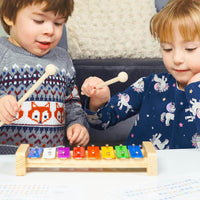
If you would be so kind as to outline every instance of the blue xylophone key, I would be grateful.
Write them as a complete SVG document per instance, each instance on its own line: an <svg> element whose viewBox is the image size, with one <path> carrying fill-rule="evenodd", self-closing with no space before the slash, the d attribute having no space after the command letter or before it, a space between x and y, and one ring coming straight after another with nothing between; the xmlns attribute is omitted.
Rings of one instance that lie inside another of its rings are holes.
<svg viewBox="0 0 200 200"><path fill-rule="evenodd" d="M143 158L143 155L139 146L135 145L128 145L128 147L130 154L131 158Z"/></svg>
<svg viewBox="0 0 200 200"><path fill-rule="evenodd" d="M37 158L41 157L42 151L43 153L43 148L39 148L35 147L37 148L31 148L29 153L28 156L30 158Z"/></svg>

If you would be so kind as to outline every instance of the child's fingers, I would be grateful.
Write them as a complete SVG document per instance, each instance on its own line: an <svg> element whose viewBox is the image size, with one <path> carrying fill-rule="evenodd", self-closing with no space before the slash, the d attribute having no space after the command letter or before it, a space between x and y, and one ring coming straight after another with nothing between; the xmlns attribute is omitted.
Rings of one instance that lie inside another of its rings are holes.
<svg viewBox="0 0 200 200"><path fill-rule="evenodd" d="M74 145L85 146L89 141L89 135L86 128L79 124L75 124L70 127L69 127L67 131L67 135L69 142L70 145Z"/></svg>
<svg viewBox="0 0 200 200"><path fill-rule="evenodd" d="M69 141L71 140L72 136L72 129L69 127L67 130L67 137Z"/></svg>
<svg viewBox="0 0 200 200"><path fill-rule="evenodd" d="M7 101L5 107L6 105L7 110L10 114L10 116L11 114L14 118L19 110L19 107L17 103L18 102L14 100L16 99L11 99Z"/></svg>
<svg viewBox="0 0 200 200"><path fill-rule="evenodd" d="M96 93L96 89L97 85L98 85L103 82L100 78L96 77L90 77L86 79L83 84L81 88L81 90L85 95L90 97L95 95Z"/></svg>
<svg viewBox="0 0 200 200"><path fill-rule="evenodd" d="M198 73L194 75L188 82L188 84L195 82L196 82L200 81L200 73Z"/></svg>
<svg viewBox="0 0 200 200"><path fill-rule="evenodd" d="M5 111L1 112L0 116L0 120L7 124L11 124L14 118L14 116L10 114L7 110L3 110Z"/></svg>
<svg viewBox="0 0 200 200"><path fill-rule="evenodd" d="M86 136L88 135L83 132L85 131L81 131L80 133L75 136L77 137L72 138L71 143L72 144L78 146L86 146L88 144L89 140L89 136Z"/></svg>
<svg viewBox="0 0 200 200"><path fill-rule="evenodd" d="M96 87L93 85L84 85L86 86L82 86L81 90L84 94L85 95L89 97L93 96L94 94L95 96L96 91Z"/></svg>
<svg viewBox="0 0 200 200"><path fill-rule="evenodd" d="M90 139L89 134L86 128L85 128L83 129L82 129L76 141L76 144L80 146L86 146L88 144L89 140Z"/></svg>
<svg viewBox="0 0 200 200"><path fill-rule="evenodd" d="M10 96L6 96L1 99L0 107L1 107L0 117L1 121L2 121L7 124L11 124L13 120L17 114L18 110L19 112L19 107L17 103L16 98L14 96L8 95Z"/></svg>
<svg viewBox="0 0 200 200"><path fill-rule="evenodd" d="M78 139L78 137L79 135L77 131L74 131L70 138L68 138L70 146L71 145L75 145L73 144L78 143L76 142Z"/></svg>
<svg viewBox="0 0 200 200"><path fill-rule="evenodd" d="M78 133L77 133L75 125L70 126L67 130L67 137L69 141L69 144L72 145L76 139L78 135Z"/></svg>
<svg viewBox="0 0 200 200"><path fill-rule="evenodd" d="M82 142L77 145L81 146L86 146L88 144L89 140L89 135L88 137L84 137L82 141L80 141Z"/></svg>

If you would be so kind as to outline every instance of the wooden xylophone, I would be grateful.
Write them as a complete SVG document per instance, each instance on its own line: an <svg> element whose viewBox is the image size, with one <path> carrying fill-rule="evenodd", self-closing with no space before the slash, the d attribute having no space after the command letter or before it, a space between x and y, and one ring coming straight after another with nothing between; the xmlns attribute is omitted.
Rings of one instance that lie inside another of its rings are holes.
<svg viewBox="0 0 200 200"><path fill-rule="evenodd" d="M127 147L123 145L115 146L115 149L111 146L106 145L101 147L101 151L98 146L88 146L86 151L84 147L74 147L72 151L68 147L48 148L30 148L29 144L21 144L18 149L16 153L16 175L21 176L26 175L27 169L48 168L66 168L64 169L73 168L87 168L118 169L145 169L148 175L157 175L157 159L156 152L151 142L142 142L142 148L138 147L140 146L131 145Z"/></svg>

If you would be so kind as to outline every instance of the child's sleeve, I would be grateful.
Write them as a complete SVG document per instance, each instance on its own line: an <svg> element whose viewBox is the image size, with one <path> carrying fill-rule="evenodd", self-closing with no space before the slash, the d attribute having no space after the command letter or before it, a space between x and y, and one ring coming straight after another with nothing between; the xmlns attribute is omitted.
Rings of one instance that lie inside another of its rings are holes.
<svg viewBox="0 0 200 200"><path fill-rule="evenodd" d="M200 133L200 82L194 82L196 83L192 83L185 87L185 91L187 100L189 104L189 107L191 118L196 124L197 128L197 133Z"/></svg>
<svg viewBox="0 0 200 200"><path fill-rule="evenodd" d="M82 125L89 129L89 125L87 119L86 114L82 107L78 90L78 88L75 81L76 79L76 72L69 54L67 54L68 70L69 82L67 85L66 97L65 102L65 108L66 114L65 112L66 126L68 127L72 125L77 123Z"/></svg>
<svg viewBox="0 0 200 200"><path fill-rule="evenodd" d="M87 120L85 111L84 111L80 102L80 98L78 93L78 89L76 85L75 85L73 90L70 96L67 100L66 105L66 123L67 127L77 123L82 125L86 127L88 130L89 126Z"/></svg>
<svg viewBox="0 0 200 200"><path fill-rule="evenodd" d="M146 91L145 91L149 84L150 83L148 82L152 80L152 76L147 78L141 78L137 81L134 83L123 92L111 97L110 101L103 107L99 108L97 112L93 112L86 108L85 109L87 116L88 121L91 126L97 129L104 129L130 117L133 116L139 112L143 99L144 96ZM86 107L88 104L88 102L86 102Z"/></svg>
<svg viewBox="0 0 200 200"><path fill-rule="evenodd" d="M1 51L0 58L0 98L2 98L4 96L9 95L2 89L3 85L2 81L3 79L3 68L2 61L4 57L4 53L5 54L7 50L0 45L0 53Z"/></svg>

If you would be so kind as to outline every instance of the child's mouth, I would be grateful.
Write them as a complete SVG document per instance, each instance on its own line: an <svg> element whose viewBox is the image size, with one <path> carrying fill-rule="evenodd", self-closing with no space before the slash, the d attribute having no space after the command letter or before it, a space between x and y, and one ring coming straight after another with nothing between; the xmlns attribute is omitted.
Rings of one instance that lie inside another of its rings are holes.
<svg viewBox="0 0 200 200"><path fill-rule="evenodd" d="M189 70L174 70L179 73L187 72Z"/></svg>
<svg viewBox="0 0 200 200"><path fill-rule="evenodd" d="M38 40L37 44L38 42L38 47L41 49L45 50L49 49L49 48L51 44L50 42L39 42Z"/></svg>

